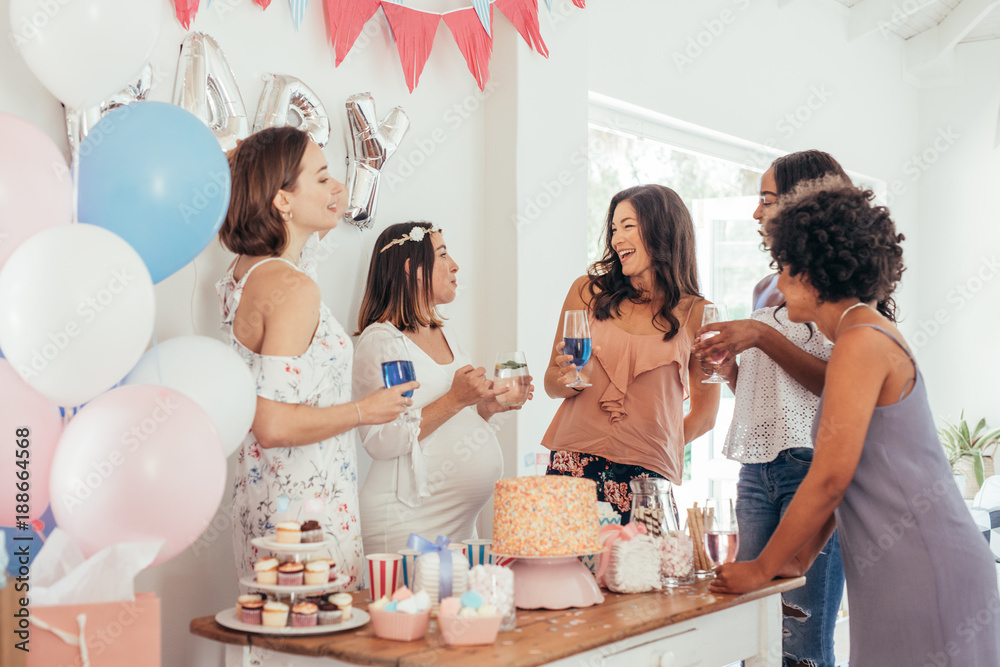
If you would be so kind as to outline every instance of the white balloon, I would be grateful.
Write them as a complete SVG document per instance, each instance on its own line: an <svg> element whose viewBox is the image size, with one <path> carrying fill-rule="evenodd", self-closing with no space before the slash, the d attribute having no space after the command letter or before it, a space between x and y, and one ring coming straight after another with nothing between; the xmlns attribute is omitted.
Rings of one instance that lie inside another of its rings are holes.
<svg viewBox="0 0 1000 667"><path fill-rule="evenodd" d="M256 410L256 383L247 365L233 349L218 340L202 336L184 336L162 342L145 354L125 380L126 385L148 384L165 386L185 394L202 408L212 420L220 436L226 456L237 450L250 430Z"/></svg>
<svg viewBox="0 0 1000 667"><path fill-rule="evenodd" d="M77 406L91 399L117 384L140 359L152 335L154 319L154 294L152 280L143 260L128 243L107 229L80 223L43 230L22 243L12 254L0 272L0 349L25 382L60 406Z"/></svg>
<svg viewBox="0 0 1000 667"><path fill-rule="evenodd" d="M29 68L48 90L67 106L85 108L97 105L120 90L137 77L150 59L157 41L163 8L162 3L147 0L10 0L11 32L9 38L19 50Z"/></svg>

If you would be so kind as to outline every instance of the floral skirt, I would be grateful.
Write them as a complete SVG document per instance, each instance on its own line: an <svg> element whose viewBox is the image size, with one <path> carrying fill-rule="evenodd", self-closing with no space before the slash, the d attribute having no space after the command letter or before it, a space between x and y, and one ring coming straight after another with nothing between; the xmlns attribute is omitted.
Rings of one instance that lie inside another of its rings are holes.
<svg viewBox="0 0 1000 667"><path fill-rule="evenodd" d="M609 502L621 516L623 525L629 522L632 498L629 482L636 478L664 478L660 474L637 465L621 464L596 455L567 451L553 451L545 474L579 477L596 481L598 502Z"/></svg>

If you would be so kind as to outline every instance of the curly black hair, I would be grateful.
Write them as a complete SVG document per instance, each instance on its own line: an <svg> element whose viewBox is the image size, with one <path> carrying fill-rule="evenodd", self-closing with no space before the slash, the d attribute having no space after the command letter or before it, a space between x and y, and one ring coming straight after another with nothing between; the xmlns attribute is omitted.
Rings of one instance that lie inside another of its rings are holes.
<svg viewBox="0 0 1000 667"><path fill-rule="evenodd" d="M804 274L810 285L817 290L821 301L828 302L854 297L865 303L878 302L878 311L892 321L896 320L896 304L891 297L904 271L901 242L905 237L897 232L886 207L873 204L874 194L869 190L861 190L840 179L827 178L805 183L779 203L779 210L764 222L765 243L773 259L772 264L792 275Z"/></svg>

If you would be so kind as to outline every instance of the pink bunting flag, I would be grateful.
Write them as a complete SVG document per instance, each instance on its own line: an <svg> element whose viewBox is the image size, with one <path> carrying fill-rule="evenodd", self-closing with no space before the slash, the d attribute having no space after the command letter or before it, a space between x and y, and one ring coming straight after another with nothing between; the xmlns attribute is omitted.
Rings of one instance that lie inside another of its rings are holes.
<svg viewBox="0 0 1000 667"><path fill-rule="evenodd" d="M474 75L481 90L485 90L485 85L489 78L489 63L492 52L492 37L486 34L474 8L470 7L464 9L443 13L443 18L455 38L459 48L465 58L470 71ZM490 22L492 25L492 5L490 5Z"/></svg>
<svg viewBox="0 0 1000 667"><path fill-rule="evenodd" d="M393 33L407 85L411 94L415 88L431 51L433 41L441 16L438 14L425 12L390 3L382 3L382 9Z"/></svg>
<svg viewBox="0 0 1000 667"><path fill-rule="evenodd" d="M188 31L191 22L194 18L199 8L199 0L175 0L175 10L176 16L183 27Z"/></svg>
<svg viewBox="0 0 1000 667"><path fill-rule="evenodd" d="M495 0L495 7L512 23L529 46L537 52L548 59L549 53L540 33L537 0Z"/></svg>
<svg viewBox="0 0 1000 667"><path fill-rule="evenodd" d="M585 8L586 0L572 0L574 5L581 9Z"/></svg>
<svg viewBox="0 0 1000 667"><path fill-rule="evenodd" d="M335 65L339 66L343 61L358 37L365 23L372 18L381 4L380 0L324 0L325 14L329 37L336 53Z"/></svg>
<svg viewBox="0 0 1000 667"><path fill-rule="evenodd" d="M254 2L260 6L263 10L267 9L271 1L272 0L254 0Z"/></svg>

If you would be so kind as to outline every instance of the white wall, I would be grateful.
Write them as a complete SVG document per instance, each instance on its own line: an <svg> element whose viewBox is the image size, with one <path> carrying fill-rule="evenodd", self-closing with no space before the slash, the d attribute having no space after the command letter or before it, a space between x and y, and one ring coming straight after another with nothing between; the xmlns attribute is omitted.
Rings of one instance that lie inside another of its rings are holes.
<svg viewBox="0 0 1000 667"><path fill-rule="evenodd" d="M968 419L977 421L984 416L992 427L1000 426L1000 409L996 381L1000 374L1000 207L997 196L1000 179L1000 148L995 148L1000 110L1000 42L982 42L959 46L957 54L957 82L947 87L919 92L918 152L924 157L922 163L911 162L907 179L918 197L921 241L919 249L922 270L916 276L920 299L909 320L911 337L926 380L934 416L956 421L963 408Z"/></svg>

